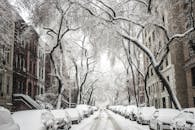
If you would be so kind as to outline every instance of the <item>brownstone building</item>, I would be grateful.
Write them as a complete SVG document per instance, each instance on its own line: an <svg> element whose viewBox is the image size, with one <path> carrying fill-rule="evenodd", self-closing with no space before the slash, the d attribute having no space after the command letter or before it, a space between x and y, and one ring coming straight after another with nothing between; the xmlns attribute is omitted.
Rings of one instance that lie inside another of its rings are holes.
<svg viewBox="0 0 195 130"><path fill-rule="evenodd" d="M14 52L13 69L14 70L13 77L13 84L14 84L13 88L13 92L14 94L18 93L22 94L26 94L27 88L26 89L27 72L27 53L26 42L22 37L23 34L25 29L27 28L27 26L24 20L18 15L17 14L17 18L15 24L14 47Z"/></svg>
<svg viewBox="0 0 195 130"><path fill-rule="evenodd" d="M19 16L15 23L16 27L15 26L15 31L14 56L14 79L13 84L14 82L13 93L16 94L24 94L28 95L33 98L34 98L38 91L37 82L37 61L38 55L37 57L38 38L39 38L37 33L36 32L33 28L33 27L27 25L23 19Z"/></svg>
<svg viewBox="0 0 195 130"><path fill-rule="evenodd" d="M29 26L25 33L26 33L25 36L27 33L27 37L25 37L27 44L26 43L27 57L27 78L26 85L27 89L26 94L34 98L38 91L37 82L38 78L37 80L37 66L38 54L37 56L38 41L39 37L37 33L33 28L32 26Z"/></svg>

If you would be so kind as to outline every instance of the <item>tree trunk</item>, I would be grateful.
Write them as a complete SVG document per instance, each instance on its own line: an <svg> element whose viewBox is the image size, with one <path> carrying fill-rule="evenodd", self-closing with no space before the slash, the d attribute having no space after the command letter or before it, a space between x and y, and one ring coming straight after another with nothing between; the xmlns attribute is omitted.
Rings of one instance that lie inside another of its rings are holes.
<svg viewBox="0 0 195 130"><path fill-rule="evenodd" d="M149 100L149 97L147 89L147 81L149 74L149 67L151 66L148 66L147 70L144 81L144 87L147 100L146 103L147 106L150 106L149 102L150 104Z"/></svg>
<svg viewBox="0 0 195 130"><path fill-rule="evenodd" d="M180 103L179 102L176 96L176 95L171 88L171 87L168 82L164 77L161 72L160 73L159 67L155 67L154 69L157 75L161 81L163 85L163 87L164 85L166 89L170 97L170 98L174 105L176 109L181 109Z"/></svg>
<svg viewBox="0 0 195 130"><path fill-rule="evenodd" d="M134 93L136 104L137 108L138 106L137 95L136 91L136 87L135 78L134 71L131 63L130 66L132 75L133 85L134 89Z"/></svg>

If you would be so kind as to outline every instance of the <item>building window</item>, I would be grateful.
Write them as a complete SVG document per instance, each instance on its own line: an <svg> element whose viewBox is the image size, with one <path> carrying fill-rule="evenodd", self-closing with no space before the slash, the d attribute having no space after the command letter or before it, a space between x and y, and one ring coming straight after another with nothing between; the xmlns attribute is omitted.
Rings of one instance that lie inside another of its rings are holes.
<svg viewBox="0 0 195 130"><path fill-rule="evenodd" d="M2 93L2 86L3 88L2 84L2 80L3 82L2 78L3 78L2 74L0 74L0 93Z"/></svg>
<svg viewBox="0 0 195 130"><path fill-rule="evenodd" d="M36 66L34 62L33 67L33 73L35 76L36 70Z"/></svg>
<svg viewBox="0 0 195 130"><path fill-rule="evenodd" d="M28 95L31 96L32 96L32 86L30 82L28 85Z"/></svg>
<svg viewBox="0 0 195 130"><path fill-rule="evenodd" d="M23 71L27 70L26 69L25 57L24 59L23 57Z"/></svg>
<svg viewBox="0 0 195 130"><path fill-rule="evenodd" d="M16 56L15 61L15 68L17 68L18 60L18 56L16 54L15 58Z"/></svg>
<svg viewBox="0 0 195 130"><path fill-rule="evenodd" d="M166 108L166 100L164 96L162 99L162 102L163 108Z"/></svg>
<svg viewBox="0 0 195 130"><path fill-rule="evenodd" d="M22 67L22 60L20 55L19 57L19 67L20 71Z"/></svg>
<svg viewBox="0 0 195 130"><path fill-rule="evenodd" d="M158 101L159 100L155 99L155 108L158 108Z"/></svg>
<svg viewBox="0 0 195 130"><path fill-rule="evenodd" d="M6 64L10 64L10 52L7 52L6 55Z"/></svg>
<svg viewBox="0 0 195 130"><path fill-rule="evenodd" d="M23 83L23 89L22 87L23 91L23 94L26 94L26 86L24 82Z"/></svg>
<svg viewBox="0 0 195 130"><path fill-rule="evenodd" d="M189 43L189 55L191 56L195 54L195 40L190 40Z"/></svg>
<svg viewBox="0 0 195 130"><path fill-rule="evenodd" d="M195 108L195 97L193 97L193 102Z"/></svg>
<svg viewBox="0 0 195 130"><path fill-rule="evenodd" d="M41 88L41 94L43 94L43 88Z"/></svg>
<svg viewBox="0 0 195 130"><path fill-rule="evenodd" d="M149 37L149 44L151 44L151 37Z"/></svg>
<svg viewBox="0 0 195 130"><path fill-rule="evenodd" d="M7 77L7 94L9 94L10 84L10 77Z"/></svg>
<svg viewBox="0 0 195 130"><path fill-rule="evenodd" d="M191 70L192 82L192 86L195 86L195 68L194 66Z"/></svg>
<svg viewBox="0 0 195 130"><path fill-rule="evenodd" d="M29 69L30 74L32 70L32 62L30 60Z"/></svg>

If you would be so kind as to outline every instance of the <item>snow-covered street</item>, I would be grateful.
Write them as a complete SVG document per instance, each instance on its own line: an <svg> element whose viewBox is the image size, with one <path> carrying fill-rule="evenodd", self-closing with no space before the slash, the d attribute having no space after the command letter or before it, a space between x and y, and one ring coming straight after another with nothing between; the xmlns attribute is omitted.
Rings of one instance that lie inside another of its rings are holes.
<svg viewBox="0 0 195 130"><path fill-rule="evenodd" d="M128 120L130 119L125 119L125 118L110 111L105 109L101 110L100 110L95 113L90 117L86 119L85 119L79 124L71 126L73 127L69 130L149 130L149 127L146 125L140 125L136 123L138 122L132 121Z"/></svg>

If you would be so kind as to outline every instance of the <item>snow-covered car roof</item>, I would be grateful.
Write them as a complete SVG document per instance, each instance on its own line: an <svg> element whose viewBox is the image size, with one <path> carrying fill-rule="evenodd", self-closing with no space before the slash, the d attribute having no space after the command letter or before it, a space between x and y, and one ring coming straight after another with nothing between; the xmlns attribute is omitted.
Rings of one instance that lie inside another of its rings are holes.
<svg viewBox="0 0 195 130"><path fill-rule="evenodd" d="M80 114L76 108L68 108L64 109L70 116L71 119L76 119L80 118Z"/></svg>
<svg viewBox="0 0 195 130"><path fill-rule="evenodd" d="M68 122L70 119L70 115L63 109L59 109L61 110L51 110L51 113L54 115L56 119L61 120L66 120Z"/></svg>
<svg viewBox="0 0 195 130"><path fill-rule="evenodd" d="M133 112L134 109L137 109L137 106L133 105L130 105L126 107L126 111L129 112Z"/></svg>
<svg viewBox="0 0 195 130"><path fill-rule="evenodd" d="M152 113L156 110L155 107L142 107L138 110L142 113Z"/></svg>
<svg viewBox="0 0 195 130"><path fill-rule="evenodd" d="M166 108L167 109L159 109L155 111L158 112L158 118L157 119L162 122L169 122L170 123L173 118L177 116L180 112L179 110Z"/></svg>

